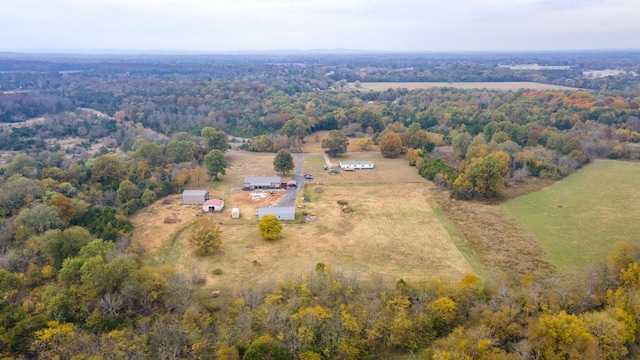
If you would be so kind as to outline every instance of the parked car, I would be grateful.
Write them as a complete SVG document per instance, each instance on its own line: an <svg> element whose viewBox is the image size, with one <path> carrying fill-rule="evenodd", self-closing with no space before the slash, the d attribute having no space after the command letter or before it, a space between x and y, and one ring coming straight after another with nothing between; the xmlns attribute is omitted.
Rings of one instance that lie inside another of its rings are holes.
<svg viewBox="0 0 640 360"><path fill-rule="evenodd" d="M304 177L306 179L314 179L313 175L311 174L305 174Z"/></svg>

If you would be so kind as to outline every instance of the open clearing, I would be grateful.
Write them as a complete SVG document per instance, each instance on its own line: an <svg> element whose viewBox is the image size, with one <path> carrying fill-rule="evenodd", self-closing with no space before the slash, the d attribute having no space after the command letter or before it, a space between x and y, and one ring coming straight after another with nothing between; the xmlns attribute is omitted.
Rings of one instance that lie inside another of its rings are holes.
<svg viewBox="0 0 640 360"><path fill-rule="evenodd" d="M506 91L511 90L515 91L520 89L543 90L577 90L577 88L563 86L531 82L361 82L361 90L370 91L384 91L390 88L405 88L410 90L446 87L465 89L482 89Z"/></svg>
<svg viewBox="0 0 640 360"><path fill-rule="evenodd" d="M259 235L254 207L269 204L279 195L269 196L258 203L249 198L249 193L239 190L244 175L273 175L273 154L253 154L231 153L226 156L229 165L228 174L222 181L207 184L211 194L225 198L225 208L222 213L203 214L198 205L180 205L180 196L176 195L160 200L136 214L132 219L135 227L133 242L146 250L147 262L152 265L170 264L186 274L206 281L207 286L231 289L239 289L249 283L264 283L308 273L321 261L336 271L341 271L364 280L383 279L393 281L398 279L421 280L437 277L458 280L466 274L478 273L478 262L474 253L436 205L433 194L432 184L419 177L414 168L408 166L405 159L384 159L377 153L346 154L345 159L375 160L376 170L361 170L330 175L321 169L325 159L320 155L308 155L304 158L302 172L312 172L316 177L301 193L297 200L297 213L303 220L284 223L281 239L274 242L263 240ZM219 222L223 232L223 246L216 254L203 257L195 256L187 244L190 223L198 216L212 216ZM230 218L231 207L241 208L242 218L238 220ZM222 275L212 275L215 269L222 269ZM312 202L302 202L304 192Z"/></svg>
<svg viewBox="0 0 640 360"><path fill-rule="evenodd" d="M569 270L604 261L612 249L613 244L618 241L639 242L637 234L640 233L640 223L637 218L640 213L640 193L636 187L640 182L640 163L605 160L597 160L561 181L539 191L507 202L502 206L528 230L542 245L548 253L553 264L560 270Z"/></svg>

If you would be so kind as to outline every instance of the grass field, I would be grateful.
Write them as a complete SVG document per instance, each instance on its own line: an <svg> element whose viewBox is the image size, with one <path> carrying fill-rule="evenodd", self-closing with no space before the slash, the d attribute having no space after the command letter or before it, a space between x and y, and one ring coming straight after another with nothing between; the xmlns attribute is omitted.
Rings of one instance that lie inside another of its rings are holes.
<svg viewBox="0 0 640 360"><path fill-rule="evenodd" d="M272 175L273 154L227 154L228 173L221 181L208 184L212 195L225 197L225 208L222 213L202 214L200 206L180 205L180 196L176 195L160 200L136 214L132 219L135 228L133 242L146 250L147 263L152 265L169 264L188 275L206 279L207 286L231 289L243 287L248 283L272 282L282 278L299 276L313 270L317 263L322 262L333 269L367 280L383 279L393 281L402 278L410 280L424 280L436 277L457 280L469 273L479 274L479 262L474 253L437 205L433 197L432 184L419 177L414 168L408 166L405 159L383 159L378 152L346 154L345 159L366 159L375 161L376 170L361 170L330 175L321 168L325 161L322 155L308 155L304 158L302 172L314 173L315 178L304 191L313 194L312 202L302 202L302 193L297 200L297 213L302 220L285 223L281 239L274 242L263 240L258 233L255 207L271 203L279 195L255 203L239 188L244 175ZM223 244L220 251L210 256L196 257L187 244L190 225L197 216L212 216L220 225L223 232ZM230 219L231 207L241 207L242 219ZM213 275L214 269L222 269L223 275ZM338 201L345 202L349 209L344 211ZM330 159L336 164L339 159Z"/></svg>
<svg viewBox="0 0 640 360"><path fill-rule="evenodd" d="M575 88L563 86L531 82L361 82L361 90L370 91L383 91L392 88L405 88L410 90L435 88L442 87L450 87L464 89L477 89L500 90L506 91L511 90L527 89L536 90L578 90Z"/></svg>
<svg viewBox="0 0 640 360"><path fill-rule="evenodd" d="M605 160L597 160L561 181L540 191L506 202L502 206L528 230L542 245L549 255L552 263L560 270L569 270L604 261L616 241L639 242L640 224L637 217L640 212L640 192L637 187L640 182L640 163Z"/></svg>

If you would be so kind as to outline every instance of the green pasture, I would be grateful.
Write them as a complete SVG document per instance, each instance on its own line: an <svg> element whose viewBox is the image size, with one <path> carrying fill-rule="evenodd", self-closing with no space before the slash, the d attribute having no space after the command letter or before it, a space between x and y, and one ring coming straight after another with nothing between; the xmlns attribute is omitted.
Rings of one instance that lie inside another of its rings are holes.
<svg viewBox="0 0 640 360"><path fill-rule="evenodd" d="M534 193L511 200L502 205L509 214L519 220L526 228L542 245L548 253L553 264L561 271L566 271L605 261L615 242L622 241L640 244L640 163L606 160L597 160L565 179Z"/></svg>

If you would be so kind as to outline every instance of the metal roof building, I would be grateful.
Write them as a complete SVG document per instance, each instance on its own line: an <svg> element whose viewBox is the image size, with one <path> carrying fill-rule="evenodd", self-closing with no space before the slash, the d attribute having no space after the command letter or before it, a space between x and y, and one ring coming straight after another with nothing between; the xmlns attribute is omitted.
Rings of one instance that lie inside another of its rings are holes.
<svg viewBox="0 0 640 360"><path fill-rule="evenodd" d="M258 208L258 219L260 220L266 215L272 215L276 216L280 220L295 220L295 209L292 205L291 207L264 207Z"/></svg>
<svg viewBox="0 0 640 360"><path fill-rule="evenodd" d="M182 204L202 204L209 199L209 192L206 190L184 190L182 196Z"/></svg>
<svg viewBox="0 0 640 360"><path fill-rule="evenodd" d="M248 176L244 178L244 188L252 190L257 189L276 189L282 187L281 180L281 176Z"/></svg>

